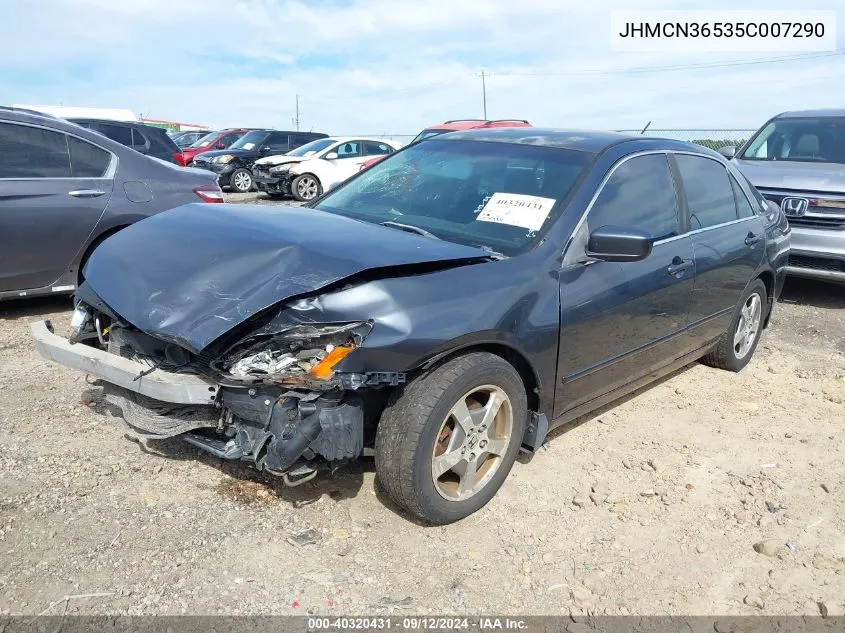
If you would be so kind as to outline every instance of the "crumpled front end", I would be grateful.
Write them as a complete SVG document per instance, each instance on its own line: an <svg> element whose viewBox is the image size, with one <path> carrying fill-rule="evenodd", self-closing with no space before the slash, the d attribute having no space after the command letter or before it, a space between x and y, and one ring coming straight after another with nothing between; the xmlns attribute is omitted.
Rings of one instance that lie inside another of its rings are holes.
<svg viewBox="0 0 845 633"><path fill-rule="evenodd" d="M43 356L100 378L106 399L127 425L129 435L140 440L159 440L177 437L222 459L247 462L259 470L282 476L290 486L313 477L320 466L332 466L361 456L369 432L365 414L366 404L385 400L387 393L379 388L404 381L404 376L393 374L388 376L337 372L334 367L360 345L372 329L371 321L323 324L295 323L256 330L207 357L140 331L102 305L95 307L79 300L72 320L69 340L54 334L48 321L31 326L36 347ZM381 410L377 403L368 410Z"/></svg>

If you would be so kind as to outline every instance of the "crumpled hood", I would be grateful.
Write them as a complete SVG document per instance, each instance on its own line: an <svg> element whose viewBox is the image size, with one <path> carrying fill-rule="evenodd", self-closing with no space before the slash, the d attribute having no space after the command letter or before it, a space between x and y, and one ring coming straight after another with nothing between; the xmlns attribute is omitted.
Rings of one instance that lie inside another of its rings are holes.
<svg viewBox="0 0 845 633"><path fill-rule="evenodd" d="M829 163L813 163L790 161L760 161L735 159L734 163L755 187L776 189L799 190L836 193L845 193L845 165L841 165Z"/></svg>
<svg viewBox="0 0 845 633"><path fill-rule="evenodd" d="M230 155L242 158L256 157L260 155L259 149L253 149L249 150L245 149L223 149L221 150L212 150L204 152L196 156L196 161L210 161L217 156Z"/></svg>
<svg viewBox="0 0 845 633"><path fill-rule="evenodd" d="M173 209L133 224L105 240L91 255L84 272L89 288L115 312L141 330L198 352L222 335L265 308L367 270L453 260L457 266L470 260L485 261L490 255L480 249L437 240L320 211L297 207L195 203Z"/></svg>
<svg viewBox="0 0 845 633"><path fill-rule="evenodd" d="M261 165L275 166L280 164L301 162L310 159L314 155L304 156L273 155L258 159L254 164Z"/></svg>

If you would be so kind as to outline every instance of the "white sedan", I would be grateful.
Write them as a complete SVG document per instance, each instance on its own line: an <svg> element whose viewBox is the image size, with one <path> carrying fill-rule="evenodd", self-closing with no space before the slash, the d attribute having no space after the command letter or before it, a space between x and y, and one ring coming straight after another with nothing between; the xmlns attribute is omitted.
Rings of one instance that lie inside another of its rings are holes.
<svg viewBox="0 0 845 633"><path fill-rule="evenodd" d="M257 187L274 197L293 195L298 201L309 201L358 172L362 163L374 157L390 154L400 148L401 144L391 140L362 137L335 137L316 140L286 154L267 156L254 162L253 171Z"/></svg>

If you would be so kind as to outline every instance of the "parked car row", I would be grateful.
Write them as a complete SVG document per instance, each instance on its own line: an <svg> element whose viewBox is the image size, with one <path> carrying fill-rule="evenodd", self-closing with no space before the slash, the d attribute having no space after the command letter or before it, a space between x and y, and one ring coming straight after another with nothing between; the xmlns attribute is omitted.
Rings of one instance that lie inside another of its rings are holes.
<svg viewBox="0 0 845 633"><path fill-rule="evenodd" d="M82 120L77 124L45 114L0 106L0 299L48 294L69 294L82 282L84 267L94 249L111 235L145 217L189 203L223 203L223 194L213 175L205 171L178 167L171 156L160 156L166 140L172 142L161 129L137 124ZM112 134L125 136L129 146L109 138ZM133 146L147 155L129 148Z"/></svg>

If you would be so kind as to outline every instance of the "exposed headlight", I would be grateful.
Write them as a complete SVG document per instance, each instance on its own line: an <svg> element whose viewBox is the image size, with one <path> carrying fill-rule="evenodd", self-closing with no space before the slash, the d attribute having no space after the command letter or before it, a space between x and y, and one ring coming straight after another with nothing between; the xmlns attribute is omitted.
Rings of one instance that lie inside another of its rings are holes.
<svg viewBox="0 0 845 633"><path fill-rule="evenodd" d="M212 163L221 164L225 164L231 162L235 156L229 154L214 157L211 161Z"/></svg>
<svg viewBox="0 0 845 633"><path fill-rule="evenodd" d="M92 324L92 315L82 303L78 303L73 312L70 323L70 332L69 341L73 343L77 342L86 332Z"/></svg>
<svg viewBox="0 0 845 633"><path fill-rule="evenodd" d="M324 324L298 325L273 334L249 337L235 346L211 366L232 378L252 380L271 379L283 382L287 379L295 379L299 376L328 381L333 375L335 366L361 344L372 328L372 322L349 322Z"/></svg>
<svg viewBox="0 0 845 633"><path fill-rule="evenodd" d="M270 173L280 173L288 171L292 167L299 163L287 163L283 164L274 166L269 169Z"/></svg>

